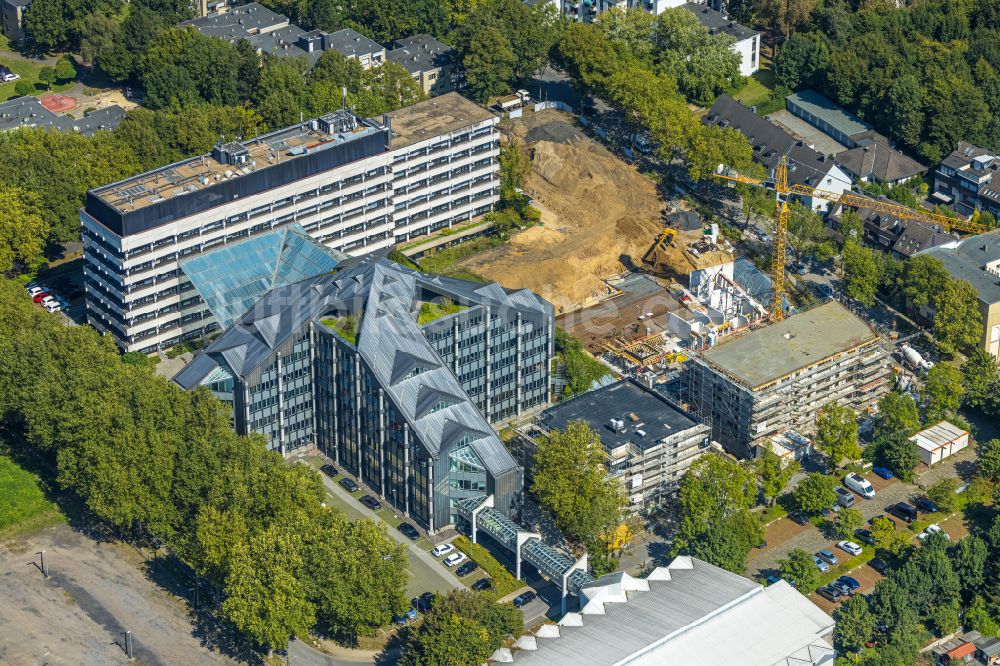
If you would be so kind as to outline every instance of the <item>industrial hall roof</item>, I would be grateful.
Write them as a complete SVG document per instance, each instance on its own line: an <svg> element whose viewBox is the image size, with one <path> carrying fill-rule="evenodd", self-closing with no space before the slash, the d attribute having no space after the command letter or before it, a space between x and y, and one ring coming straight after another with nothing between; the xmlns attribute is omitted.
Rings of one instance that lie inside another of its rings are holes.
<svg viewBox="0 0 1000 666"><path fill-rule="evenodd" d="M523 320L541 321L552 316L552 305L527 290L505 290L495 283L483 284L420 273L386 259L370 255L341 261L336 272L273 289L173 378L176 383L190 390L203 382L221 365L238 379L253 381L273 360L276 353L297 340L306 326L333 314L350 313L360 318L356 339L344 341L355 346L360 358L408 422L433 457L453 443L468 436L470 445L492 474L499 474L517 465L449 367L443 362L425 336L417 319L421 304L431 297L439 297L467 307L488 306L495 312L518 312Z"/></svg>
<svg viewBox="0 0 1000 666"><path fill-rule="evenodd" d="M834 620L783 580L765 588L753 581L689 556L678 556L667 567L657 567L645 578L635 578L624 572L611 573L581 588L581 612L568 614L556 625L543 625L532 635L523 636L515 643L512 663L527 666L579 666L583 664L628 664L634 666L813 666L834 664L835 652L827 640L834 627Z"/></svg>
<svg viewBox="0 0 1000 666"><path fill-rule="evenodd" d="M819 363L838 354L877 340L879 336L862 320L836 301L831 301L794 314L781 321L729 339L701 354L700 360L749 388L755 389L800 370Z"/></svg>

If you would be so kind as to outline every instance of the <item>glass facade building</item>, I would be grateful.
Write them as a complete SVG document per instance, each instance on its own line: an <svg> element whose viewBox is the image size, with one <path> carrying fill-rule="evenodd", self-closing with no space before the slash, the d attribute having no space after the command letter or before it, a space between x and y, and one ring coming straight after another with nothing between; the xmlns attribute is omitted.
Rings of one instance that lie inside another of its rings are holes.
<svg viewBox="0 0 1000 666"><path fill-rule="evenodd" d="M522 472L494 431L492 425L548 402L554 327L553 306L527 290L509 291L498 286L422 274L389 261L370 257L342 261L333 273L272 289L173 379L188 390L202 385L232 405L236 431L263 433L270 447L285 454L306 447L317 447L378 494L382 500L432 532L455 523L457 500L493 494L499 510L507 512L522 489Z"/></svg>

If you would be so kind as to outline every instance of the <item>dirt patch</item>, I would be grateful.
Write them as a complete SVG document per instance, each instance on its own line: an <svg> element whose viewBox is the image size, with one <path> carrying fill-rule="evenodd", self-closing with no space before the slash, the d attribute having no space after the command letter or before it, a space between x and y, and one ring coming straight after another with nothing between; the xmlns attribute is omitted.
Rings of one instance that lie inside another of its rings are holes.
<svg viewBox="0 0 1000 666"><path fill-rule="evenodd" d="M510 288L528 288L553 302L559 312L597 301L609 293L601 278L625 272L627 262L638 266L661 228L660 219L663 204L653 183L635 169L580 132L568 114L548 110L527 114L514 125L514 137L526 150L532 166L524 189L537 201L543 214L541 226L516 235L511 243L467 259L462 264L471 270Z"/></svg>
<svg viewBox="0 0 1000 666"><path fill-rule="evenodd" d="M99 543L62 524L0 545L0 664L128 664L122 645L124 630L132 631L136 660L144 664L231 664L235 661L214 649L228 642L226 637L212 632L207 625L192 622L184 601L156 585L144 574L142 558L128 546L115 543ZM45 549L51 578L45 579L33 562L38 562L37 552Z"/></svg>

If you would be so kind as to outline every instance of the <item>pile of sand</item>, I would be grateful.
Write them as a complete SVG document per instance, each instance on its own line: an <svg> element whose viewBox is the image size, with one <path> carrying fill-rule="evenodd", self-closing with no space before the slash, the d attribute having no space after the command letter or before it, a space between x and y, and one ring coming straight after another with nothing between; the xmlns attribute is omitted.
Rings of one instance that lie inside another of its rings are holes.
<svg viewBox="0 0 1000 666"><path fill-rule="evenodd" d="M525 145L532 165L525 189L535 198L543 212L542 225L516 235L510 243L470 258L462 263L472 270L511 288L528 288L551 301L558 310L570 309L605 294L607 290L601 279L625 271L624 260L638 266L661 228L660 215L663 204L656 191L655 185L630 165L617 158L593 140L582 138L566 144L542 140ZM526 132L515 130L515 135L523 143Z"/></svg>

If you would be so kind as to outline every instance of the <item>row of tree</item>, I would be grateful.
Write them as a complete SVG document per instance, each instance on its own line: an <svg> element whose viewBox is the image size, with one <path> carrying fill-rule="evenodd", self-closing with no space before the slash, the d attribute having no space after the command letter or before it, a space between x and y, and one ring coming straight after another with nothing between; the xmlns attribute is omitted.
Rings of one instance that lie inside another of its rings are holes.
<svg viewBox="0 0 1000 666"><path fill-rule="evenodd" d="M784 26L783 33L795 32L779 46L773 65L779 81L789 89L814 88L821 91L933 165L955 148L959 139L1000 150L1000 15L995 0L964 2L957 0L932 0L900 7L865 3L856 12L847 1L824 2L819 8L814 0L795 0L785 5L798 8L797 16Z"/></svg>
<svg viewBox="0 0 1000 666"><path fill-rule="evenodd" d="M220 613L255 643L267 648L283 648L291 635L301 635L315 626L344 637L371 633L408 608L405 592L407 560L403 548L387 534L385 526L365 520L352 522L322 504L325 496L318 473L303 465L286 465L279 454L267 450L261 437L234 435L227 409L206 391L186 392L152 373L148 366L123 363L111 341L88 327L69 327L32 305L19 284L0 282L0 410L7 445L18 455L55 471L54 478L70 503L81 502L93 516L133 538L155 537L214 588L222 600Z"/></svg>
<svg viewBox="0 0 1000 666"><path fill-rule="evenodd" d="M758 174L761 168L753 163L748 140L736 130L703 124L689 107L667 66L655 67L650 62L639 59L624 46L625 41L613 41L599 24L571 23L566 29L557 47L558 55L564 67L579 87L626 111L633 124L646 130L657 145L658 155L668 163L679 160L686 164L691 179L699 180L710 176L719 164L727 164L744 173Z"/></svg>

